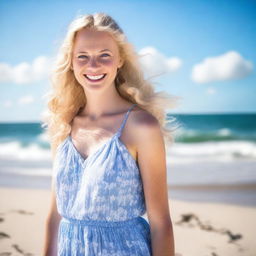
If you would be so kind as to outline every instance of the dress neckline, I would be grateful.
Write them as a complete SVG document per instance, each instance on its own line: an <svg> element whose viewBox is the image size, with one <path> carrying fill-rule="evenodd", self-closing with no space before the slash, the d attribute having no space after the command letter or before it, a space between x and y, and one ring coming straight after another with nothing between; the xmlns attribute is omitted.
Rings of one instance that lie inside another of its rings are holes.
<svg viewBox="0 0 256 256"><path fill-rule="evenodd" d="M132 158L132 159L136 166L137 166L136 161L130 153L126 146L119 138L123 129L129 114L133 107L138 104L133 104L128 110L125 115L123 120L118 130L104 142L95 150L91 153L85 158L81 155L81 154L76 148L72 140L71 134L68 135L67 139L70 144L71 144L72 148L75 153L79 158L82 161L83 167L87 161L92 157L99 153L100 152L110 143L115 139L117 139L127 152L130 158Z"/></svg>
<svg viewBox="0 0 256 256"><path fill-rule="evenodd" d="M77 149L74 144L72 140L72 138L70 134L68 136L68 140L70 143L74 151L82 161L84 165L86 161L93 156L98 152L104 149L104 147L108 145L116 136L119 133L117 132L115 133L103 143L99 146L98 146L96 150L95 150L91 153L85 158L81 155L81 154Z"/></svg>

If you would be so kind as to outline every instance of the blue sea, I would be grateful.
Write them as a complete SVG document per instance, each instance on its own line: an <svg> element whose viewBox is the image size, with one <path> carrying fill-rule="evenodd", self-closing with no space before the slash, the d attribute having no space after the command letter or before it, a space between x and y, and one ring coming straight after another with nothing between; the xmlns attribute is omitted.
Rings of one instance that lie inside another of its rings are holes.
<svg viewBox="0 0 256 256"><path fill-rule="evenodd" d="M244 204L249 205L256 205L256 114L168 114L168 119L176 118L176 126L178 123L178 128L175 132L175 143L167 146L166 158L167 162L167 171L169 190L169 197L184 200L215 201ZM41 122L36 123L0 123L0 185L4 186L50 188L52 165L50 146L45 132L41 127Z"/></svg>

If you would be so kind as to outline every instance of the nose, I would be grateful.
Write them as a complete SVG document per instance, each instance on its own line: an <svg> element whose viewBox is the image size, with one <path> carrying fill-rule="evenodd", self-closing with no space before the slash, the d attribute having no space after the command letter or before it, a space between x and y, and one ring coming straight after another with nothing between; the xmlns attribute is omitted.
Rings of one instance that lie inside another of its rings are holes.
<svg viewBox="0 0 256 256"><path fill-rule="evenodd" d="M89 67L98 67L99 66L97 62L96 58L91 57L87 63Z"/></svg>

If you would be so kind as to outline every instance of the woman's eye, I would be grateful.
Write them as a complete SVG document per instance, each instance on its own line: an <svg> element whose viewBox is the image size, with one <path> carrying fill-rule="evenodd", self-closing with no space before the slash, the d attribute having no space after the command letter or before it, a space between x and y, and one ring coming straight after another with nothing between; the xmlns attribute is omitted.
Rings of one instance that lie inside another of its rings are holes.
<svg viewBox="0 0 256 256"><path fill-rule="evenodd" d="M89 57L85 55L81 55L77 57L81 59L87 58ZM110 55L106 53L99 56L103 57L109 57Z"/></svg>
<svg viewBox="0 0 256 256"><path fill-rule="evenodd" d="M105 57L103 56L107 57L111 55L107 54L102 54L101 56Z"/></svg>
<svg viewBox="0 0 256 256"><path fill-rule="evenodd" d="M77 57L79 58L88 57L84 55L81 55Z"/></svg>

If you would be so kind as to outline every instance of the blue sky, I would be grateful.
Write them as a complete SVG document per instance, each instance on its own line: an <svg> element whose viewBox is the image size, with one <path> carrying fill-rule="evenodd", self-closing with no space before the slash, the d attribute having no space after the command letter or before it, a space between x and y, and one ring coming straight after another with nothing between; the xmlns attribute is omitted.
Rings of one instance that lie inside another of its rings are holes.
<svg viewBox="0 0 256 256"><path fill-rule="evenodd" d="M255 96L256 92L256 76L255 72L256 54L255 48L256 42L256 20L253 16L256 12L256 1L243 0L239 1L190 0L160 1L43 1L12 1L2 0L0 4L0 84L1 88L0 101L0 121L38 121L45 107L42 97L49 89L50 85L44 70L48 59L55 55L59 44L65 33L67 25L79 14L99 12L105 12L109 14L118 22L137 51L141 52L148 50L152 53L152 58L144 61L143 65L148 65L149 69L148 73L153 75L158 63L165 71L164 75L153 78L157 91L164 91L182 98L180 105L172 113L256 112ZM41 78L31 78L31 67L34 61L41 56L39 64ZM158 60L161 55L161 64L154 60ZM167 65L168 60L172 65Z"/></svg>

